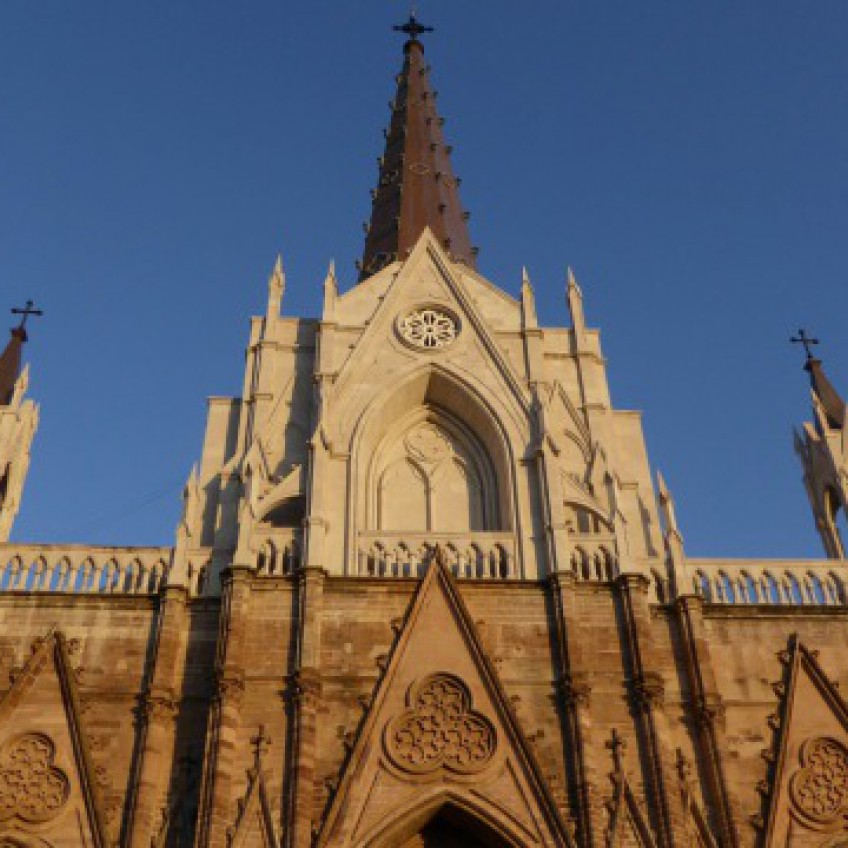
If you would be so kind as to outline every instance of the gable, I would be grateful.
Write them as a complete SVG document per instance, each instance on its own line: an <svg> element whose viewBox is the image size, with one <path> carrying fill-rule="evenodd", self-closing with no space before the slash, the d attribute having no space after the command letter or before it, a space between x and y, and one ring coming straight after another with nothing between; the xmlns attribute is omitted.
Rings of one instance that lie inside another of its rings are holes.
<svg viewBox="0 0 848 848"><path fill-rule="evenodd" d="M548 846L571 844L555 804L492 667L485 656L454 580L438 556L417 591L369 710L363 721L320 831L318 846L372 846L403 843L443 809L458 811L486 826L507 845Z"/></svg>
<svg viewBox="0 0 848 848"><path fill-rule="evenodd" d="M461 274L454 268L428 230L424 232L412 253L389 284L377 307L344 363L340 367L328 401L333 413L329 425L331 443L347 451L353 429L364 411L385 388L390 388L427 363L437 363L443 370L453 372L464 381L477 385L480 392L499 399L502 415L511 417L517 426L526 427L530 399L520 377L520 338L515 338L514 364L503 348L510 346L503 339L497 339L472 298ZM418 342L415 327L404 323L408 318L411 322L421 310L431 310L445 321L447 345L434 340L431 346Z"/></svg>
<svg viewBox="0 0 848 848"><path fill-rule="evenodd" d="M94 846L102 848L109 844L104 823L103 810L81 722L79 697L74 674L69 661L69 646L61 633L52 631L34 643L31 656L0 703L0 842L26 839L36 834L57 846Z"/></svg>
<svg viewBox="0 0 848 848"><path fill-rule="evenodd" d="M786 667L785 680L776 687L782 701L774 724L776 728L770 773L766 783L765 846L782 846L791 844L797 848L827 844L829 838L848 831L848 707L818 662L817 654L794 637L789 649L780 656Z"/></svg>

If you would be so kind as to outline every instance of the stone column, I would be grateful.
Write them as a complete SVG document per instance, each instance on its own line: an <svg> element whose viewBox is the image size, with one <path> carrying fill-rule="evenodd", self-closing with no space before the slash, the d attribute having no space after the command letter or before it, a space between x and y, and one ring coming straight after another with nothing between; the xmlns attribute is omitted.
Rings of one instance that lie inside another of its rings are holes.
<svg viewBox="0 0 848 848"><path fill-rule="evenodd" d="M593 760L593 726L590 708L590 674L572 653L569 643L578 620L574 576L569 573L555 573L549 579L553 602L559 662L557 688L561 698L564 712L566 741L571 757L570 765L575 786L572 798L576 803L575 813L578 844L588 847L594 845L594 834L603 832L603 809L597 785L597 772Z"/></svg>
<svg viewBox="0 0 848 848"><path fill-rule="evenodd" d="M700 759L704 768L710 805L714 812L714 822L718 829L720 845L736 848L739 844L732 799L727 787L723 764L728 753L724 725L724 707L717 689L708 640L705 636L703 617L703 599L694 594L677 597L675 604L676 620L688 681L691 702L690 707Z"/></svg>
<svg viewBox="0 0 848 848"><path fill-rule="evenodd" d="M159 823L173 765L175 721L180 694L178 688L185 656L187 629L187 589L169 585L160 596L160 610L153 663L149 686L141 701L139 709L139 741L135 783L136 791L128 818L128 845L132 848L148 848Z"/></svg>
<svg viewBox="0 0 848 848"><path fill-rule="evenodd" d="M671 780L674 770L674 756L670 745L671 727L664 705L664 682L660 673L654 670L658 668L660 659L653 636L648 599L649 581L643 574L627 573L617 579L622 635L628 664L630 693L644 760L645 781L660 846L682 845L685 841L685 820L678 792Z"/></svg>
<svg viewBox="0 0 848 848"><path fill-rule="evenodd" d="M309 848L312 842L316 799L317 738L316 723L322 688L320 669L321 623L325 574L322 569L306 567L298 573L300 600L299 605L298 664L292 677L292 720L294 724L293 744L290 765L291 772L288 825L285 844L291 848Z"/></svg>
<svg viewBox="0 0 848 848"><path fill-rule="evenodd" d="M245 631L249 611L251 570L247 566L235 564L222 574L222 608L218 639L218 657L216 665L216 689L209 718L202 790L196 844L205 848L224 848L227 843L227 830L233 823L235 806L233 802L233 782L244 687Z"/></svg>

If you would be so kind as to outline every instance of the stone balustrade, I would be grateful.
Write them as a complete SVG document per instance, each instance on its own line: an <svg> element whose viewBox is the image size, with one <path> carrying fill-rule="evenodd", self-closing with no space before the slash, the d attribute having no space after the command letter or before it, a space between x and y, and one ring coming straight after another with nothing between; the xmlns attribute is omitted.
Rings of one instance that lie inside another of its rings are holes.
<svg viewBox="0 0 848 848"><path fill-rule="evenodd" d="M355 575L386 578L421 577L434 554L437 546L441 546L448 566L457 577L467 579L514 579L519 577L516 560L514 536L509 533L444 533L394 534L378 532L360 532L355 567Z"/></svg>
<svg viewBox="0 0 848 848"><path fill-rule="evenodd" d="M263 577L286 576L292 574L300 567L302 548L302 530L295 528L276 529L265 531L260 530L256 535L256 575Z"/></svg>
<svg viewBox="0 0 848 848"><path fill-rule="evenodd" d="M833 560L757 560L687 559L686 566L691 588L708 602L720 604L752 604L834 606L845 605L848 598L848 570L845 563Z"/></svg>
<svg viewBox="0 0 848 848"><path fill-rule="evenodd" d="M619 575L616 540L613 534L587 533L572 533L569 538L572 550L570 561L572 571L577 579L583 581L612 581Z"/></svg>
<svg viewBox="0 0 848 848"><path fill-rule="evenodd" d="M28 544L0 543L0 592L50 592L86 594L154 595L160 590L170 565L173 550L168 547L118 547L74 545ZM196 584L200 585L202 576L198 567Z"/></svg>

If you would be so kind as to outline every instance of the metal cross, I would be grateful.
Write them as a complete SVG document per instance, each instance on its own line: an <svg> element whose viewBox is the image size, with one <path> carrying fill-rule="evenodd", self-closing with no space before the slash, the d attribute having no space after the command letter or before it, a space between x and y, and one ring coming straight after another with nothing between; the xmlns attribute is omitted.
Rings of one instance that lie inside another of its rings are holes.
<svg viewBox="0 0 848 848"><path fill-rule="evenodd" d="M795 343L802 344L805 350L807 359L808 361L814 359L812 352L811 347L820 343L819 339L808 336L805 330L802 328L798 330L798 335L790 338L790 343Z"/></svg>
<svg viewBox="0 0 848 848"><path fill-rule="evenodd" d="M419 36L424 33L433 32L434 28L430 26L422 25L417 18L414 9L410 14L409 20L404 25L397 25L393 27L394 31L402 32L408 35L411 41L417 41Z"/></svg>
<svg viewBox="0 0 848 848"><path fill-rule="evenodd" d="M22 316L20 322L18 329L21 330L25 330L27 319L31 316L42 316L44 311L32 308L34 305L32 300L27 300L24 308L12 308L11 312Z"/></svg>

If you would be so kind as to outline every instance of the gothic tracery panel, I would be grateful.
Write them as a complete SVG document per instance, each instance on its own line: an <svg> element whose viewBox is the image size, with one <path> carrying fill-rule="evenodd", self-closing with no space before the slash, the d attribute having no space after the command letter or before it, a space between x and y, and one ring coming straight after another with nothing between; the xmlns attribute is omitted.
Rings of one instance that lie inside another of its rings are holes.
<svg viewBox="0 0 848 848"><path fill-rule="evenodd" d="M434 772L441 768L460 774L471 774L479 772L491 762L495 752L497 740L495 728L485 716L473 709L471 695L464 683L452 675L439 673L427 677L414 686L409 697L409 708L387 724L385 735L386 752L393 763L403 770L415 774L425 774Z"/></svg>
<svg viewBox="0 0 848 848"><path fill-rule="evenodd" d="M6 742L0 751L0 822L15 817L31 823L45 822L56 816L65 804L70 794L70 783L65 773L54 765L55 745L49 737L42 734L28 733L16 737Z"/></svg>
<svg viewBox="0 0 848 848"><path fill-rule="evenodd" d="M836 739L825 737L808 738L801 747L800 754L801 767L793 774L790 784L790 797L795 811L803 821L813 827L829 828L843 818L848 827L848 749Z"/></svg>

